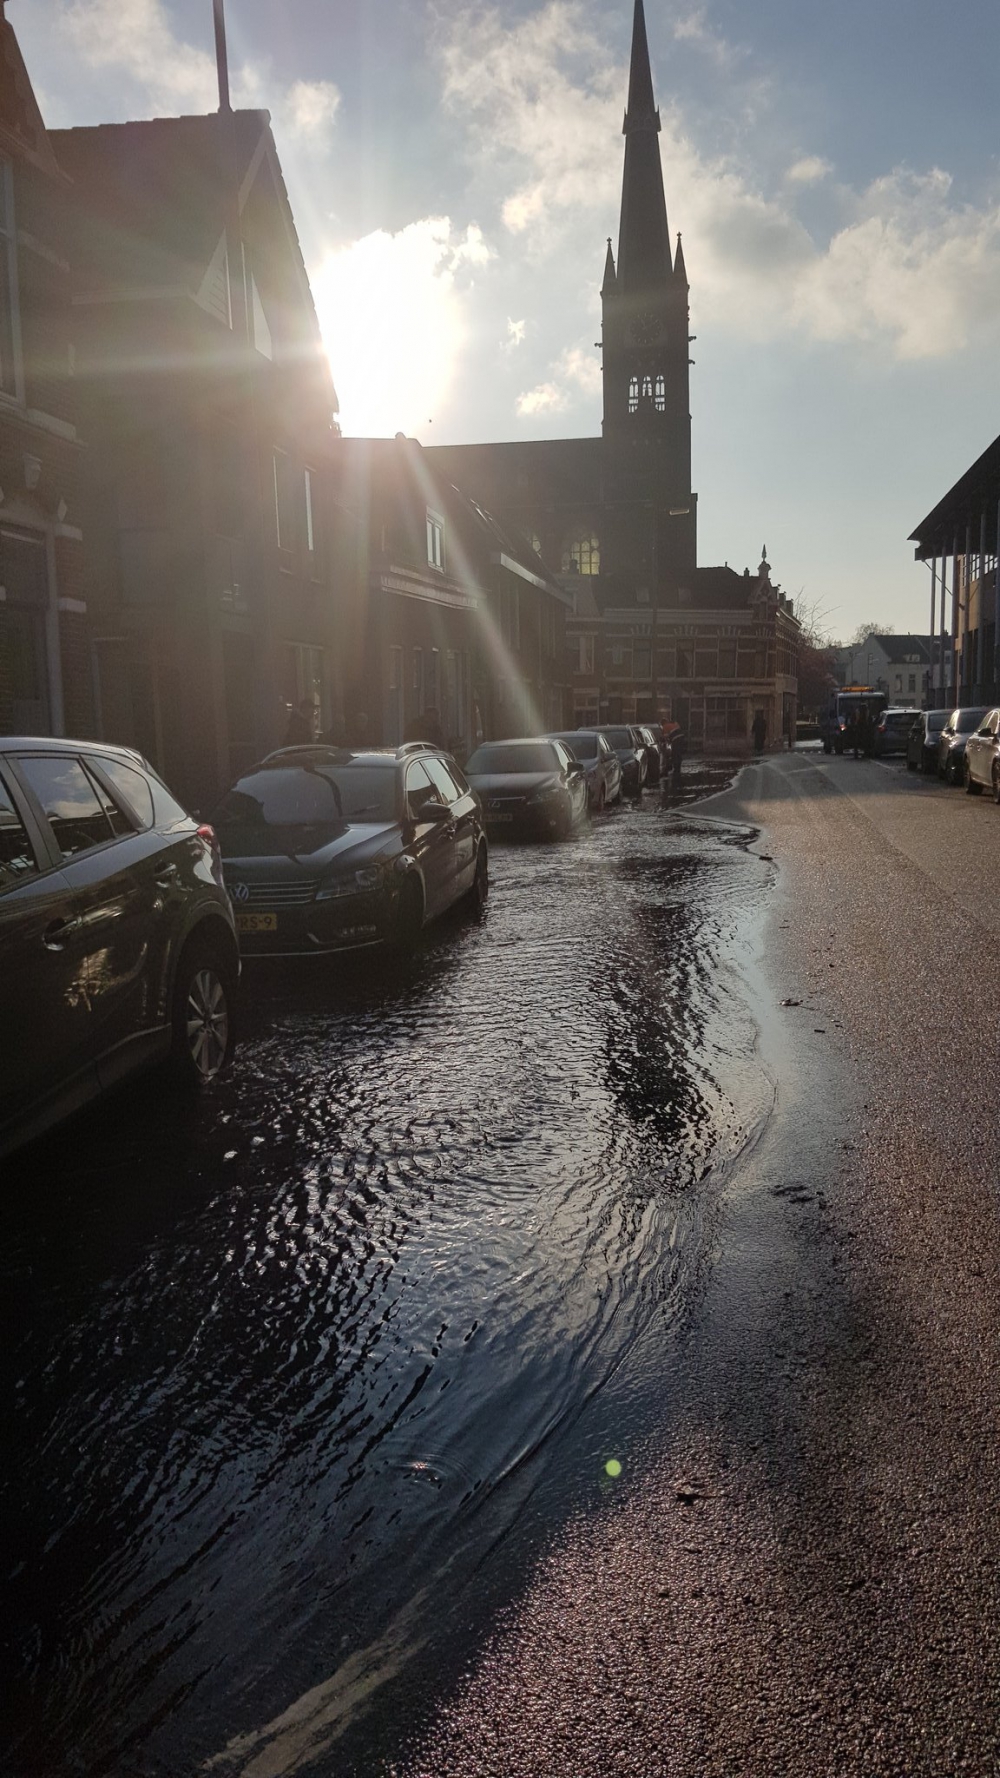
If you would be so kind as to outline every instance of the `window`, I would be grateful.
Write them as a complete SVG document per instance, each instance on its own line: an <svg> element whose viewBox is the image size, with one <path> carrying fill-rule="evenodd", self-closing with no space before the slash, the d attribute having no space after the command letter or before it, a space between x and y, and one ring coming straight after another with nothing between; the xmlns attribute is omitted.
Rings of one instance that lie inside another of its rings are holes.
<svg viewBox="0 0 1000 1778"><path fill-rule="evenodd" d="M663 374L658 374L655 380L655 389L654 404L657 412L665 412L665 379Z"/></svg>
<svg viewBox="0 0 1000 1778"><path fill-rule="evenodd" d="M636 643L633 652L633 675L636 679L645 680L650 679L652 671L651 650L649 643Z"/></svg>
<svg viewBox="0 0 1000 1778"><path fill-rule="evenodd" d="M113 837L113 826L106 811L110 800L103 792L103 807L92 782L77 759L37 756L18 760L21 772L40 803L64 860L107 842ZM116 809L119 821L124 820Z"/></svg>
<svg viewBox="0 0 1000 1778"><path fill-rule="evenodd" d="M139 771L113 758L100 757L95 762L99 770L108 778L127 809L131 812L138 827L146 831L154 825L154 811L152 793L148 782Z"/></svg>
<svg viewBox="0 0 1000 1778"><path fill-rule="evenodd" d="M413 649L413 662L412 689L417 712L422 713L424 706L424 676L423 649L418 647Z"/></svg>
<svg viewBox="0 0 1000 1778"><path fill-rule="evenodd" d="M916 690L916 675L912 673L908 675L908 690L912 695Z"/></svg>
<svg viewBox="0 0 1000 1778"><path fill-rule="evenodd" d="M645 405L652 405L653 399L653 380L650 375L644 374L642 378L641 397L641 403Z"/></svg>
<svg viewBox="0 0 1000 1778"><path fill-rule="evenodd" d="M284 450L275 449L273 459L276 535L279 550L290 551L296 547L296 501L290 457Z"/></svg>
<svg viewBox="0 0 1000 1778"><path fill-rule="evenodd" d="M427 552L429 565L441 571L444 569L444 521L442 517L428 509L426 522L427 532Z"/></svg>
<svg viewBox="0 0 1000 1778"><path fill-rule="evenodd" d="M29 838L4 784L0 780L0 893L15 886L20 882L37 873L38 865Z"/></svg>
<svg viewBox="0 0 1000 1778"><path fill-rule="evenodd" d="M595 659L595 637L591 635L581 635L579 639L579 672L586 674L593 674Z"/></svg>
<svg viewBox="0 0 1000 1778"><path fill-rule="evenodd" d="M582 530L570 534L563 542L561 573L566 574L578 574L592 576L600 573L600 547L598 538L591 532Z"/></svg>
<svg viewBox="0 0 1000 1778"><path fill-rule="evenodd" d="M415 762L408 768L406 780L407 805L410 818L415 821L420 819L422 810L427 802L439 800L437 792L422 762Z"/></svg>
<svg viewBox="0 0 1000 1778"><path fill-rule="evenodd" d="M629 413L633 414L638 410L639 402L639 383L638 378L633 376L629 381L629 392L628 403Z"/></svg>
<svg viewBox="0 0 1000 1778"><path fill-rule="evenodd" d="M442 803L450 805L460 799L462 792L443 761L429 756L422 763L436 789Z"/></svg>
<svg viewBox="0 0 1000 1778"><path fill-rule="evenodd" d="M0 392L18 399L21 394L20 339L16 250L16 233L13 210L13 184L11 164L0 160Z"/></svg>
<svg viewBox="0 0 1000 1778"><path fill-rule="evenodd" d="M304 492L305 516L306 548L311 555L315 553L316 543L313 497L313 472L307 467L304 471Z"/></svg>

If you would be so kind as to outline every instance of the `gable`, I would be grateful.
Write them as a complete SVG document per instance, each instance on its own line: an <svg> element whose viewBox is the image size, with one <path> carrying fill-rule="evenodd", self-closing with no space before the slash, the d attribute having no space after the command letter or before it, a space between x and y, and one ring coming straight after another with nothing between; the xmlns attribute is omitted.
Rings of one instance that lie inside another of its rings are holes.
<svg viewBox="0 0 1000 1778"><path fill-rule="evenodd" d="M12 26L0 14L0 150L7 153L14 159L26 160L53 177L62 178Z"/></svg>

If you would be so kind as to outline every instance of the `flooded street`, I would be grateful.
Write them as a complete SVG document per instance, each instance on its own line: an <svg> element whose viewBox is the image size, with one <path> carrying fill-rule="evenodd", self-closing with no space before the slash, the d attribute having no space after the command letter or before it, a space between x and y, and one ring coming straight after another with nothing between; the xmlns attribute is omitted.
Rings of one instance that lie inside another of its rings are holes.
<svg viewBox="0 0 1000 1778"><path fill-rule="evenodd" d="M652 1414L669 1415L670 1354L708 1252L721 1178L771 1104L742 973L770 876L747 846L754 830L715 822L686 799L729 781L729 770L699 781L694 764L683 804L649 794L560 846L496 846L486 915L441 922L406 966L365 955L348 963L260 967L244 972L243 1044L233 1071L208 1105L192 1108L151 1080L102 1105L10 1166L2 1213L5 1344L6 1773L371 1773L393 1750L436 1676L460 1663L559 1519L600 1491Z"/></svg>

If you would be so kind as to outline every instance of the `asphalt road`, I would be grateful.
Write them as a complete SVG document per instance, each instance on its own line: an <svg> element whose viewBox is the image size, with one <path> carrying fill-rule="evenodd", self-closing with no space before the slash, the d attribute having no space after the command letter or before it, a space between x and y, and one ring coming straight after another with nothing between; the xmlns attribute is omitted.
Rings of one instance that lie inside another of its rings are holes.
<svg viewBox="0 0 1000 1778"><path fill-rule="evenodd" d="M5 1337L6 1718L0 1763L10 1778L292 1778L608 1778L856 1778L998 1772L1000 1298L993 897L1000 810L885 764L798 753L747 766L733 789L691 806L650 796L565 846L498 849L486 920L445 922L402 973L366 960L333 972L254 977L239 1065L204 1107L184 1110L150 1083L98 1108L36 1149L0 1208Z"/></svg>
<svg viewBox="0 0 1000 1778"><path fill-rule="evenodd" d="M776 881L762 944L750 944L743 965L756 1005L762 1055L775 1087L774 1110L729 1180L708 1283L664 1389L666 1425L628 1458L626 1483L612 1498L579 1513L547 1550L528 1586L436 1718L392 1769L408 1778L606 1778L609 1773L698 1778L993 1774L1000 1770L1000 1517L1000 1221L998 1211L996 876L1000 858L1000 810L907 773L897 762L855 762L802 753L748 767L734 792L702 805L701 814L760 825L756 854L775 860Z"/></svg>

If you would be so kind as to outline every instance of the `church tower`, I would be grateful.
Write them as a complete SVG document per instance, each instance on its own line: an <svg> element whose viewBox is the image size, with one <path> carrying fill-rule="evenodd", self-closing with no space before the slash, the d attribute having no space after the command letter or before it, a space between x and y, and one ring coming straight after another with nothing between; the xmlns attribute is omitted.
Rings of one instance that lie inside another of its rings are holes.
<svg viewBox="0 0 1000 1778"><path fill-rule="evenodd" d="M675 255L671 249L659 145L660 119L654 100L643 0L635 0L628 102L624 120L625 154L617 265L609 239L602 292L604 421L609 493L616 507L633 506L632 518L615 527L616 578L644 580L656 587L655 597L693 573L696 553L695 498L691 491L691 434L689 384L689 288L679 236Z"/></svg>

